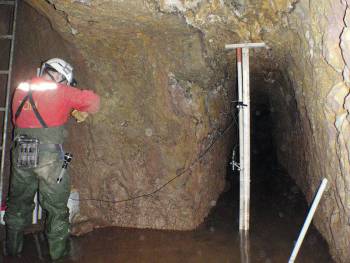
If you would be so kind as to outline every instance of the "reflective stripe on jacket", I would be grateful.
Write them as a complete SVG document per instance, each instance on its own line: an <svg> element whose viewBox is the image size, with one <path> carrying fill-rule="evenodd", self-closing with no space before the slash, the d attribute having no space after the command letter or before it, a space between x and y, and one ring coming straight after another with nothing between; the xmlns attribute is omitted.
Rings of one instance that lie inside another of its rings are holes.
<svg viewBox="0 0 350 263"><path fill-rule="evenodd" d="M33 78L32 80L20 84L15 91L12 103L12 120L15 126L21 128L43 128L36 117L29 101L26 102L17 120L15 120L15 114L24 97L25 97L30 89L32 90L33 98L36 106L38 110L48 127L53 127L60 126L66 123L69 117L70 113L73 109L90 113L95 113L99 110L100 102L100 97L90 90L82 90L69 86L45 80L41 78Z"/></svg>

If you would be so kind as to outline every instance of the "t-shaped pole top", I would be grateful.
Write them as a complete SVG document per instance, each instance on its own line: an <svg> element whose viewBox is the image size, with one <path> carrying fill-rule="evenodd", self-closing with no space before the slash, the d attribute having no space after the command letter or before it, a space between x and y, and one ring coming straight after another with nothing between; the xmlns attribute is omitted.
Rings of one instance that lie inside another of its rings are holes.
<svg viewBox="0 0 350 263"><path fill-rule="evenodd" d="M249 43L233 44L227 44L225 45L225 49L230 50L230 49L245 48L251 48L266 47L267 49L267 45L265 43L261 42L262 43Z"/></svg>

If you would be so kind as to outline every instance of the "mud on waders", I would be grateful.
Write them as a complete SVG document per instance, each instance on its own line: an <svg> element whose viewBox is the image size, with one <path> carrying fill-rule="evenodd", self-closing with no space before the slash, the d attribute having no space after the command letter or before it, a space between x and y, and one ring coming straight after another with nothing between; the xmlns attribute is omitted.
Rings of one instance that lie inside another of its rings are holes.
<svg viewBox="0 0 350 263"><path fill-rule="evenodd" d="M8 207L5 214L6 230L6 251L8 255L17 255L21 253L23 246L23 232L25 227L31 223L31 217L34 206L34 196L39 188L39 201L43 209L47 211L46 228L46 235L48 239L50 256L54 260L62 257L68 252L67 245L69 234L69 224L68 219L69 215L67 205L70 192L70 185L68 175L66 171L62 166L63 154L62 144L66 133L64 126L54 127L48 127L37 109L32 96L32 91L29 87L28 93L24 98L19 106L15 115L16 120L20 115L25 103L29 101L35 115L43 128L15 128L15 146L12 150L12 172L10 193L7 202ZM68 166L64 162L65 169Z"/></svg>
<svg viewBox="0 0 350 263"><path fill-rule="evenodd" d="M67 206L70 190L70 180L66 169L71 157L67 153L64 157L62 145L68 135L64 125L71 114L79 122L84 122L90 113L97 113L100 106L100 97L92 91L74 87L73 69L70 64L59 58L53 58L42 64L39 76L33 78L27 82L22 82L17 88L13 96L12 106L14 129L15 146L12 150L12 168L10 192L7 201L7 209L5 215L5 220L7 228L7 249L9 254L14 255L21 253L23 244L23 231L25 226L31 224L31 216L34 206L33 198L39 189L39 201L42 208L47 212L45 233L48 239L50 256L54 260L64 256L67 252L67 246L69 234L69 214Z"/></svg>

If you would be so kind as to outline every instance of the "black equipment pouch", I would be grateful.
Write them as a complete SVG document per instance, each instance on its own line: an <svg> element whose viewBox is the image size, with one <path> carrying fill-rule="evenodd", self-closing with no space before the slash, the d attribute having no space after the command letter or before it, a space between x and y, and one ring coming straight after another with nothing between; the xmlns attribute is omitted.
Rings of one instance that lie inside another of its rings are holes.
<svg viewBox="0 0 350 263"><path fill-rule="evenodd" d="M34 168L38 166L39 162L39 146L40 142L38 139L29 137L25 135L21 135L16 138L15 143L16 141L16 166L20 168Z"/></svg>

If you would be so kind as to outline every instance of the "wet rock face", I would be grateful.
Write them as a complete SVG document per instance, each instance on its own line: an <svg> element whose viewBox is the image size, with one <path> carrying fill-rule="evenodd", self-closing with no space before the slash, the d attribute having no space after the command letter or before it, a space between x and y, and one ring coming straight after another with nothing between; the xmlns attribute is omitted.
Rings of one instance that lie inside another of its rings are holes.
<svg viewBox="0 0 350 263"><path fill-rule="evenodd" d="M319 208L314 222L330 245L332 254L338 262L345 262L350 256L349 216L350 212L348 143L350 134L348 112L350 105L348 96L349 74L349 14L347 1L322 0L317 2L290 0L261 1L255 0L167 0L103 1L98 0L56 1L25 1L50 20L53 31L48 27L39 29L46 34L32 33L23 38L32 54L23 54L26 62L59 54L77 66L77 75L80 85L92 88L102 96L102 111L80 126L72 125L69 146L76 154L72 170L72 180L82 199L114 200L118 203L89 200L81 201L81 215L74 220L83 232L96 226L113 225L148 228L173 229L192 229L202 221L224 187L225 168L229 157L231 129L225 130L231 122L230 112L233 98L231 85L234 59L232 52L225 52L223 44L247 41L265 41L271 49L253 52L251 70L258 80L252 90L259 88L269 96L275 141L278 148L278 158L297 182L310 202L322 177L330 178L330 186ZM48 33L52 38L49 47L35 48L36 43L44 43ZM143 197L124 202L117 202L139 196ZM38 21L27 16L34 25ZM23 65L20 70L25 73Z"/></svg>
<svg viewBox="0 0 350 263"><path fill-rule="evenodd" d="M350 243L350 233L349 216L350 212L349 185L350 181L349 168L349 131L348 108L349 80L349 57L348 18L349 10L346 1L322 1L316 5L310 5L306 2L301 1L289 17L289 28L291 32L286 35L285 56L288 73L283 74L287 78L285 87L273 88L281 99L277 99L280 105L276 104L276 138L279 146L279 157L282 163L287 166L290 173L295 179L306 195L307 199L311 201L321 179L325 177L329 179L329 186L316 215L315 223L330 245L331 252L338 262L348 262L350 255L349 247Z"/></svg>
<svg viewBox="0 0 350 263"><path fill-rule="evenodd" d="M27 1L50 18L52 25L74 49L84 57L85 69L82 65L77 75L80 86L92 88L103 97L101 111L80 127L72 125L68 148L76 154L72 167L72 184L79 191L81 200L81 213L75 220L77 232L85 232L96 226L113 225L131 227L186 230L194 228L202 222L224 187L226 167L231 143L226 140L232 132L230 109L231 105L225 72L213 70L201 33L187 25L183 19L175 15L157 12L153 3L146 4L142 1L121 1L114 4L91 2L51 1L54 6L44 1ZM75 64L76 57L67 57Z"/></svg>

